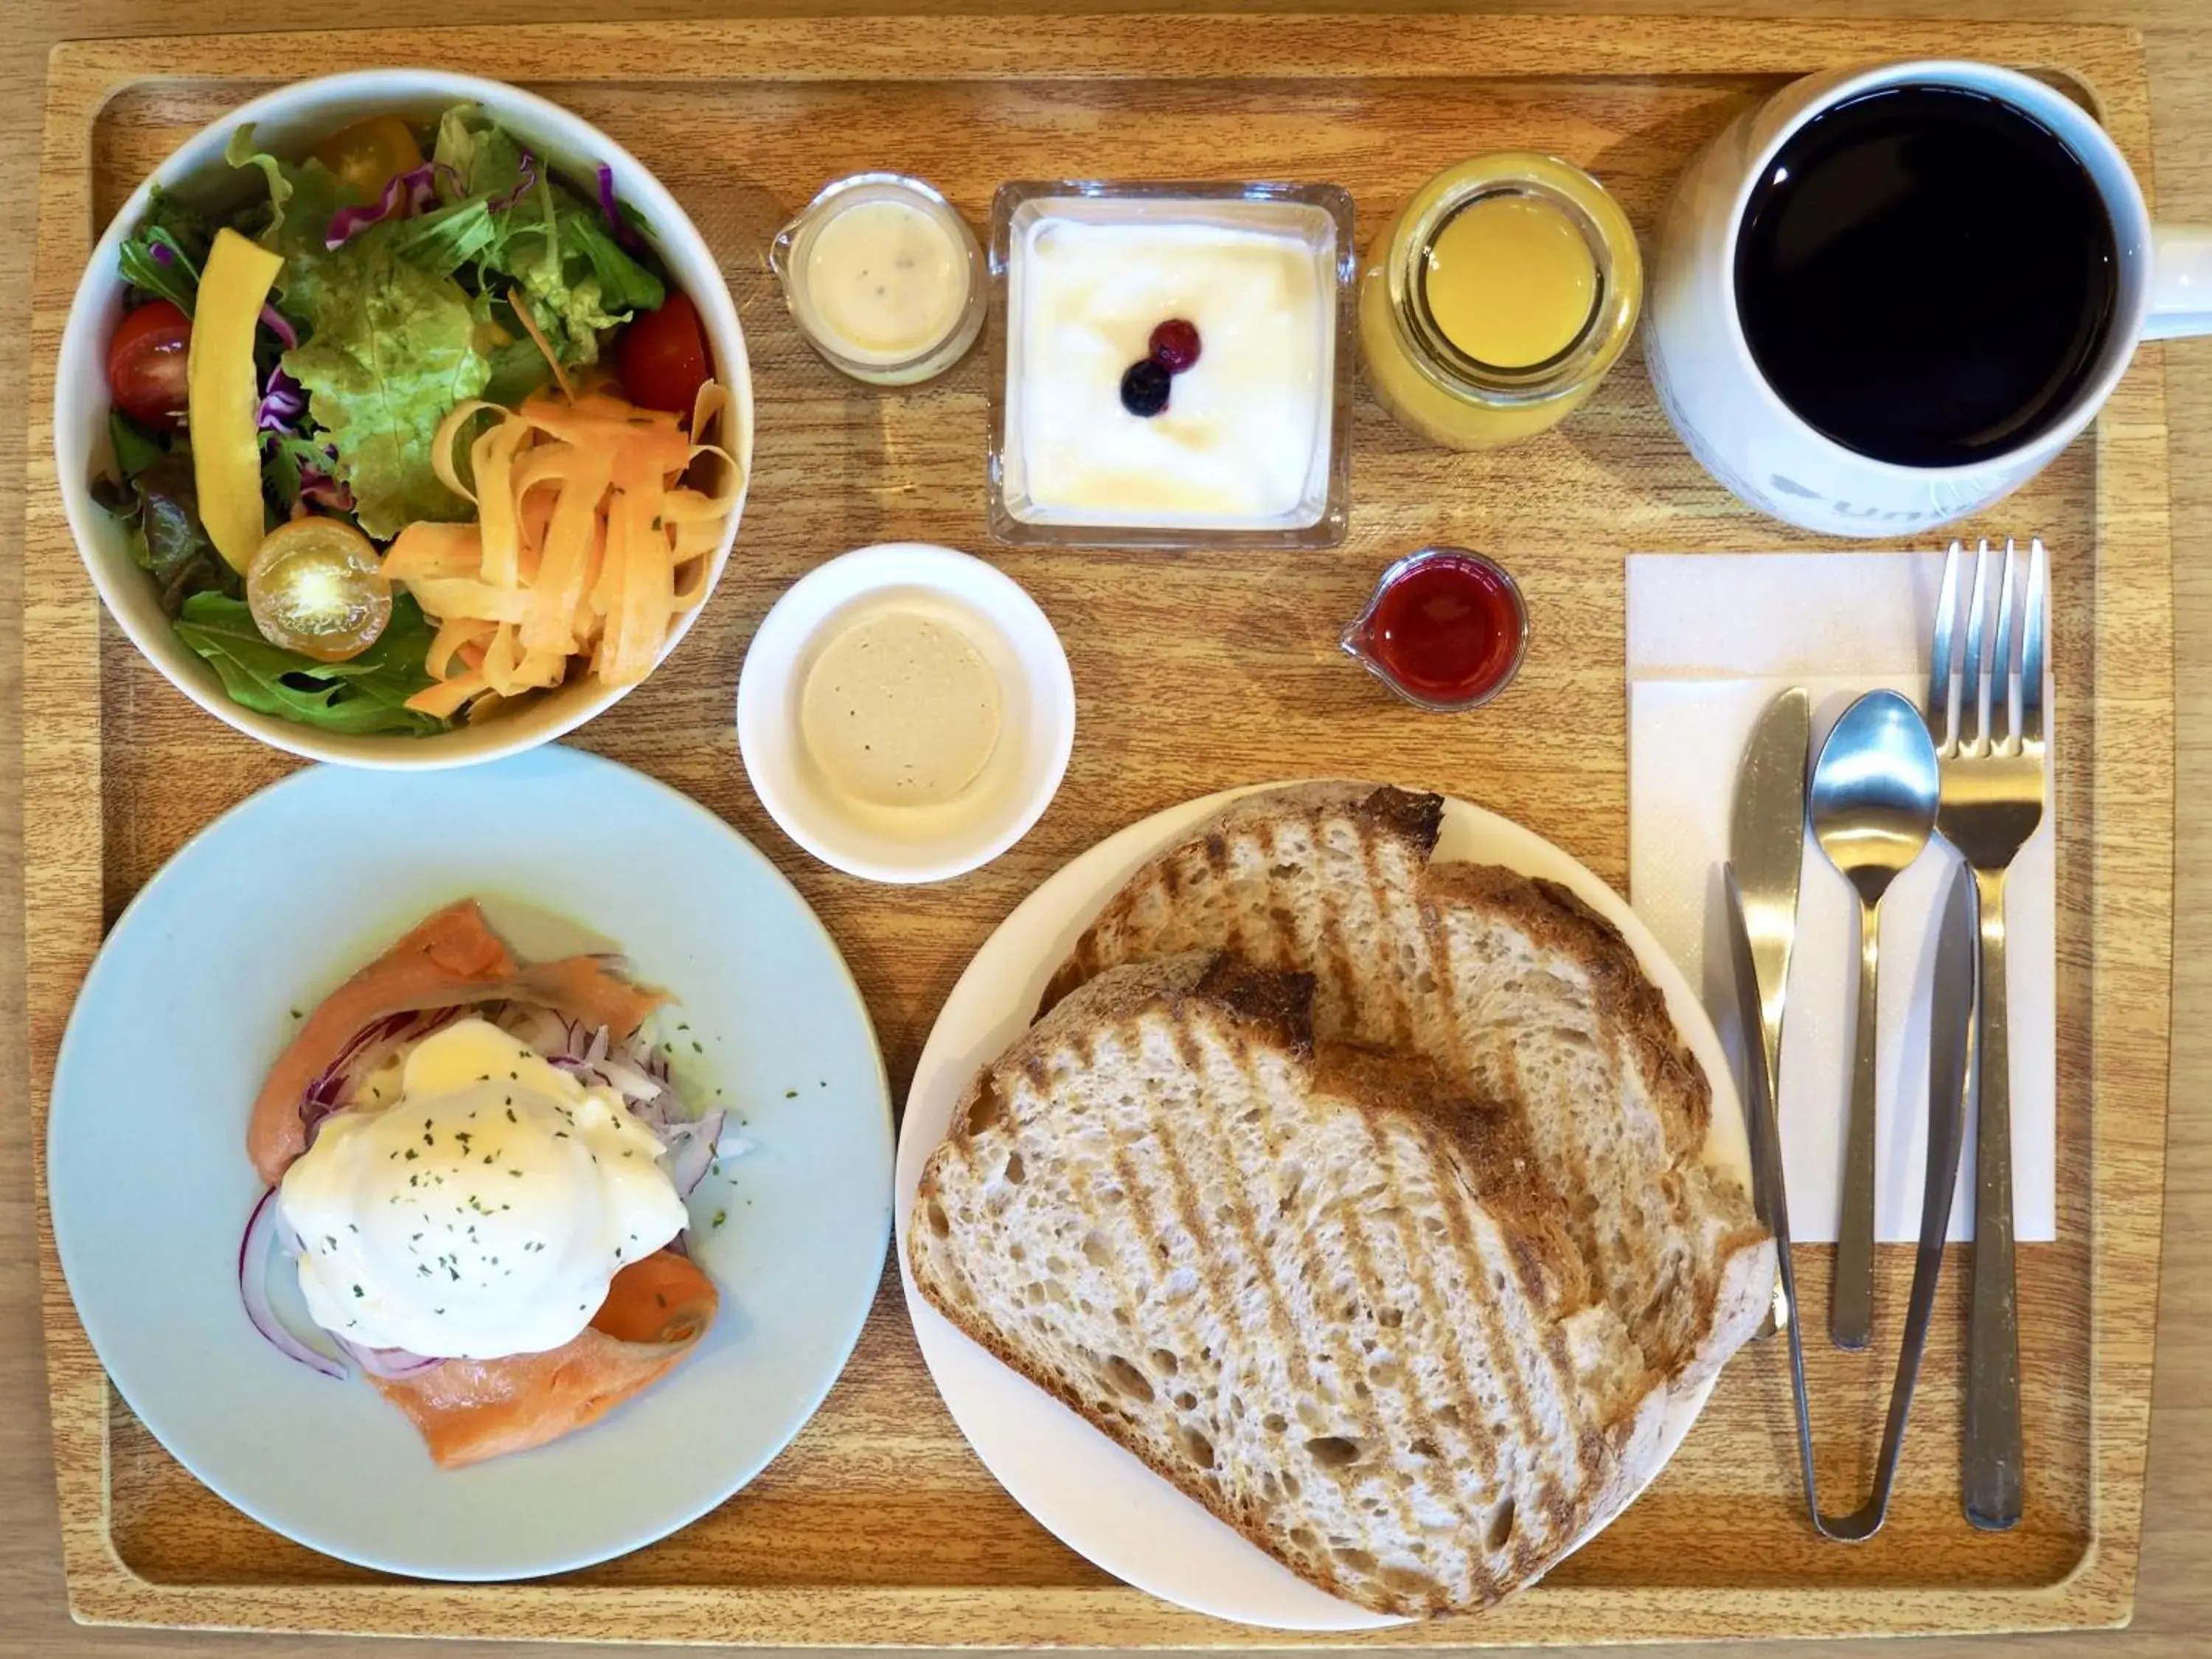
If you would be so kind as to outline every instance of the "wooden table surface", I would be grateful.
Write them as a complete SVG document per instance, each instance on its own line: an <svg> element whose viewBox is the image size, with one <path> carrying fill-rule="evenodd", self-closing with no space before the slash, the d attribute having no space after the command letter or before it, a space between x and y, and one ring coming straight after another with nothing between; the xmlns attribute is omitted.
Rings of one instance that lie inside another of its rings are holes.
<svg viewBox="0 0 2212 1659"><path fill-rule="evenodd" d="M2096 1659L2177 1659L2204 1651L2212 1596L2203 1564L2212 1559L2212 341L2170 348L2168 363L2180 729L2172 1079L2165 1261L2158 1336L2158 1370L2136 1620L2127 1633L1921 1643L1912 1651L1928 1657L2087 1651ZM49 1458L28 1177L0 1177L0 1659L20 1654L188 1656L235 1650L368 1653L370 1641L264 1639L76 1629L65 1613ZM1612 12L1817 13L1842 16L1959 15L2132 23L2144 32L2149 66L2160 217L2212 224L2212 3L2202 0L1554 0L1554 3L1469 9ZM0 37L0 155L35 156L47 47L64 37L307 27L372 20L366 12L257 0L7 0ZM22 1031L22 909L20 889L20 558L0 556L0 1023ZM729 14L744 0L382 0L373 18L379 24ZM21 400L35 193L21 178L0 194L0 410ZM0 420L0 547L20 547L23 482L22 422ZM0 1051L12 1111L0 1112L0 1168L28 1170L21 1041ZM1054 10L1158 9L1174 0L1076 0ZM830 0L830 6L760 5L756 9L902 10L893 0ZM528 1654L514 1645L429 1644L437 1653ZM1730 1650L1748 1656L1804 1651L1778 1644Z"/></svg>

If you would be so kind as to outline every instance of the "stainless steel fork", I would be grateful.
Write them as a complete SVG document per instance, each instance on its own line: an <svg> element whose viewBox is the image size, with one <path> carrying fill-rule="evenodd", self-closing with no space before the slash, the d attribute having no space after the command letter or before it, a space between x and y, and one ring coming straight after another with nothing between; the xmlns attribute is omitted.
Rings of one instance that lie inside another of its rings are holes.
<svg viewBox="0 0 2212 1659"><path fill-rule="evenodd" d="M1979 1067L1974 1245L1969 1305L1968 1361L1961 1487L1965 1516L1978 1528L2007 1529L2021 1519L2022 1469L2007 1025L2005 884L2008 869L2041 819L2046 793L2043 693L2047 652L2048 585L2045 550L2039 538L2031 542L2021 605L2016 545L2008 539L1998 570L1985 538L1973 562L1970 593L1961 596L1964 556L1961 543L1950 545L1934 631L1927 711L1939 758L1941 787L1937 828L1972 871L1978 902L1982 969L1976 1030Z"/></svg>

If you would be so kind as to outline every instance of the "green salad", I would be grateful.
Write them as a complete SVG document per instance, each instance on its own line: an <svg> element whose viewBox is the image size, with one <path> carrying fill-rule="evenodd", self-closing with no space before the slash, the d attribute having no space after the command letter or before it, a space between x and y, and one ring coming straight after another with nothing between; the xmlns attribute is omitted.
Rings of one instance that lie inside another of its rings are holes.
<svg viewBox="0 0 2212 1659"><path fill-rule="evenodd" d="M472 104L447 110L431 131L386 114L350 125L296 161L260 149L251 125L232 133L225 159L261 174L251 204L221 219L158 189L118 255L130 301L107 353L114 472L94 482L95 497L131 526L131 545L185 645L212 665L231 698L251 709L346 734L429 733L446 729L467 707L410 707L429 686L435 618L379 569L382 550L410 525L469 521L477 510L434 457L442 427L464 404L487 404L487 421L557 384L611 382L633 406L690 415L708 368L698 313L670 283L603 166L595 199L557 178L544 161Z"/></svg>

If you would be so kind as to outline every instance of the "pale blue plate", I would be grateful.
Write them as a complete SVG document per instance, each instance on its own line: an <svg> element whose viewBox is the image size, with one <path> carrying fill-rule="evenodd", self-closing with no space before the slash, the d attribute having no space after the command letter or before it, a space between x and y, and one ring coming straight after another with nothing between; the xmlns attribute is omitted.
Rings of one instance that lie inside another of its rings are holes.
<svg viewBox="0 0 2212 1659"><path fill-rule="evenodd" d="M59 1054L49 1128L49 1191L58 1252L84 1328L125 1401L171 1453L216 1492L265 1525L326 1553L387 1571L455 1581L520 1577L575 1569L649 1544L725 1501L775 1457L816 1410L849 1356L879 1283L890 1219L892 1134L886 1078L866 1009L836 947L803 901L763 856L705 808L635 772L574 750L553 747L480 768L416 774L312 768L255 796L204 830L150 882L118 921L86 981ZM410 1424L363 1381L331 1381L284 1358L255 1334L239 1304L234 1273L240 1234L261 1187L244 1154L244 1125L263 1074L301 1012L434 908L474 895L523 956L615 947L682 1003L659 1017L687 1093L732 1109L756 1149L708 1178L693 1199L695 1253L721 1290L721 1312L698 1351L647 1393L556 1444L459 1471L437 1471Z"/></svg>

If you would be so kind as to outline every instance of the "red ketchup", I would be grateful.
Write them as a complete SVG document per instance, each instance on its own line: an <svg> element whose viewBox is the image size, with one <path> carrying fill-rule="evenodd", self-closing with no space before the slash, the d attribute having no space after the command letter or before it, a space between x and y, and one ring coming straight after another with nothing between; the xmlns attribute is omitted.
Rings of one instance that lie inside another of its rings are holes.
<svg viewBox="0 0 2212 1659"><path fill-rule="evenodd" d="M1408 701L1437 710L1456 711L1485 702L1510 683L1519 665L1527 633L1525 610L1517 587L1501 566L1479 554L1452 548L1431 548L1400 561L1385 572L1363 614L1344 633L1342 647Z"/></svg>

